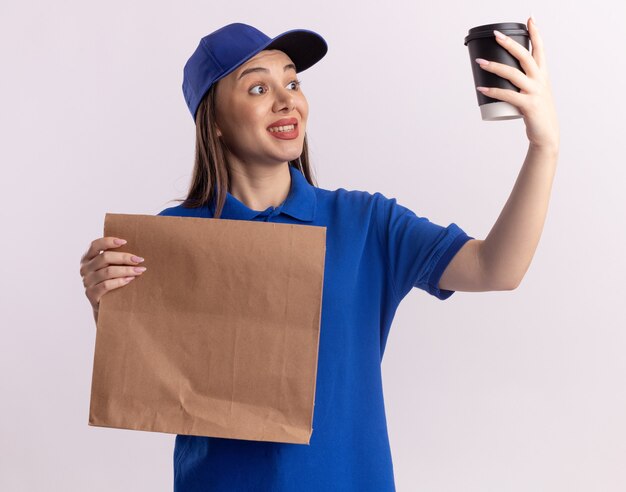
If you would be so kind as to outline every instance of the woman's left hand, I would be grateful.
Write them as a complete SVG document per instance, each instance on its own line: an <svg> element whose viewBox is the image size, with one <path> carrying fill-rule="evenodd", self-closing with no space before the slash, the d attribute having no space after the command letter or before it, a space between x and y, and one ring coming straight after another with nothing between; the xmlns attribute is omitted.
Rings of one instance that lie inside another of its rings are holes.
<svg viewBox="0 0 626 492"><path fill-rule="evenodd" d="M503 40L496 37L498 43L519 60L524 72L502 63L492 62L479 65L484 69L508 80L521 90L521 92L507 89L489 87L487 91L480 91L489 97L507 102L519 108L526 126L526 133L531 146L554 151L558 151L560 140L558 120L549 82L543 42L533 20L529 17L528 24L528 29L532 46L532 54L523 46L506 35Z"/></svg>

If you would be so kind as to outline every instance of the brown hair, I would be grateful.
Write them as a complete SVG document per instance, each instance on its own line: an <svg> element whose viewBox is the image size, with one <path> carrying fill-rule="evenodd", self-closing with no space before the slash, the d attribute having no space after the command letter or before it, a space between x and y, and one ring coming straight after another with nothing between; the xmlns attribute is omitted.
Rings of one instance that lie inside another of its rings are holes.
<svg viewBox="0 0 626 492"><path fill-rule="evenodd" d="M225 190L229 189L230 176L225 153L225 145L222 140L217 134L215 112L215 90L216 84L213 84L200 103L196 115L196 132L195 161L192 179L186 199L173 199L182 202L182 206L188 208L200 207L215 200L216 204L214 218L220 218L226 198ZM300 171L311 185L318 186L312 175L308 151L308 140L305 132L302 154L297 159L289 161L289 165L294 167Z"/></svg>

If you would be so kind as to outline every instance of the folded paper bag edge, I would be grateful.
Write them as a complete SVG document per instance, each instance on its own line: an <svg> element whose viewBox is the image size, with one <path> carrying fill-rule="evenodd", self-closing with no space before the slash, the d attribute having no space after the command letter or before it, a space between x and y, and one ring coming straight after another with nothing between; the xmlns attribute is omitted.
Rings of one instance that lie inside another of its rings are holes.
<svg viewBox="0 0 626 492"><path fill-rule="evenodd" d="M283 438L267 438L261 439L255 438L250 434L234 437L230 436L226 433L221 434L216 432L215 435L207 436L203 434L193 434L177 431L170 431L155 429L149 429L139 426L135 427L127 425L111 424L106 424L97 420L92 420L91 415L87 425L94 428L115 429L126 431L131 431L154 432L171 435L186 435L196 437L213 437L223 439L230 439L251 441L260 442L270 442L290 444L310 445L310 440L312 435L312 431L307 433L295 431L295 432L285 430Z"/></svg>

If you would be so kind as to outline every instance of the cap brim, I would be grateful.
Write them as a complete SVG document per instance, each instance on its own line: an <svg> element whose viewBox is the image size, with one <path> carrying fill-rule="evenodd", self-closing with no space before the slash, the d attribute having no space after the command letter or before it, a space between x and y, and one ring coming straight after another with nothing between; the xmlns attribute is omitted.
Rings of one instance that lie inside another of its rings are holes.
<svg viewBox="0 0 626 492"><path fill-rule="evenodd" d="M318 34L312 31L303 29L295 29L284 32L272 39L269 44L264 47L263 50L276 49L283 51L290 57L296 66L296 71L301 72L312 66L324 57L328 50L327 42Z"/></svg>

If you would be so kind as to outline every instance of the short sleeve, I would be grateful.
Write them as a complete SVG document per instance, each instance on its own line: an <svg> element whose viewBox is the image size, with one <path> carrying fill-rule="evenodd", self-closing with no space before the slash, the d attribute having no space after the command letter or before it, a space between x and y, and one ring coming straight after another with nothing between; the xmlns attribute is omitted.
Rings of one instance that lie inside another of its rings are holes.
<svg viewBox="0 0 626 492"><path fill-rule="evenodd" d="M423 217L419 217L409 209L397 203L395 198L390 199L377 192L378 226L383 252L387 262L388 272L398 303L402 300L413 287L417 287L442 300L449 298L455 291L443 290L438 288L439 281L445 269L455 255L465 243L474 237L468 235L454 222L445 227L434 223Z"/></svg>

